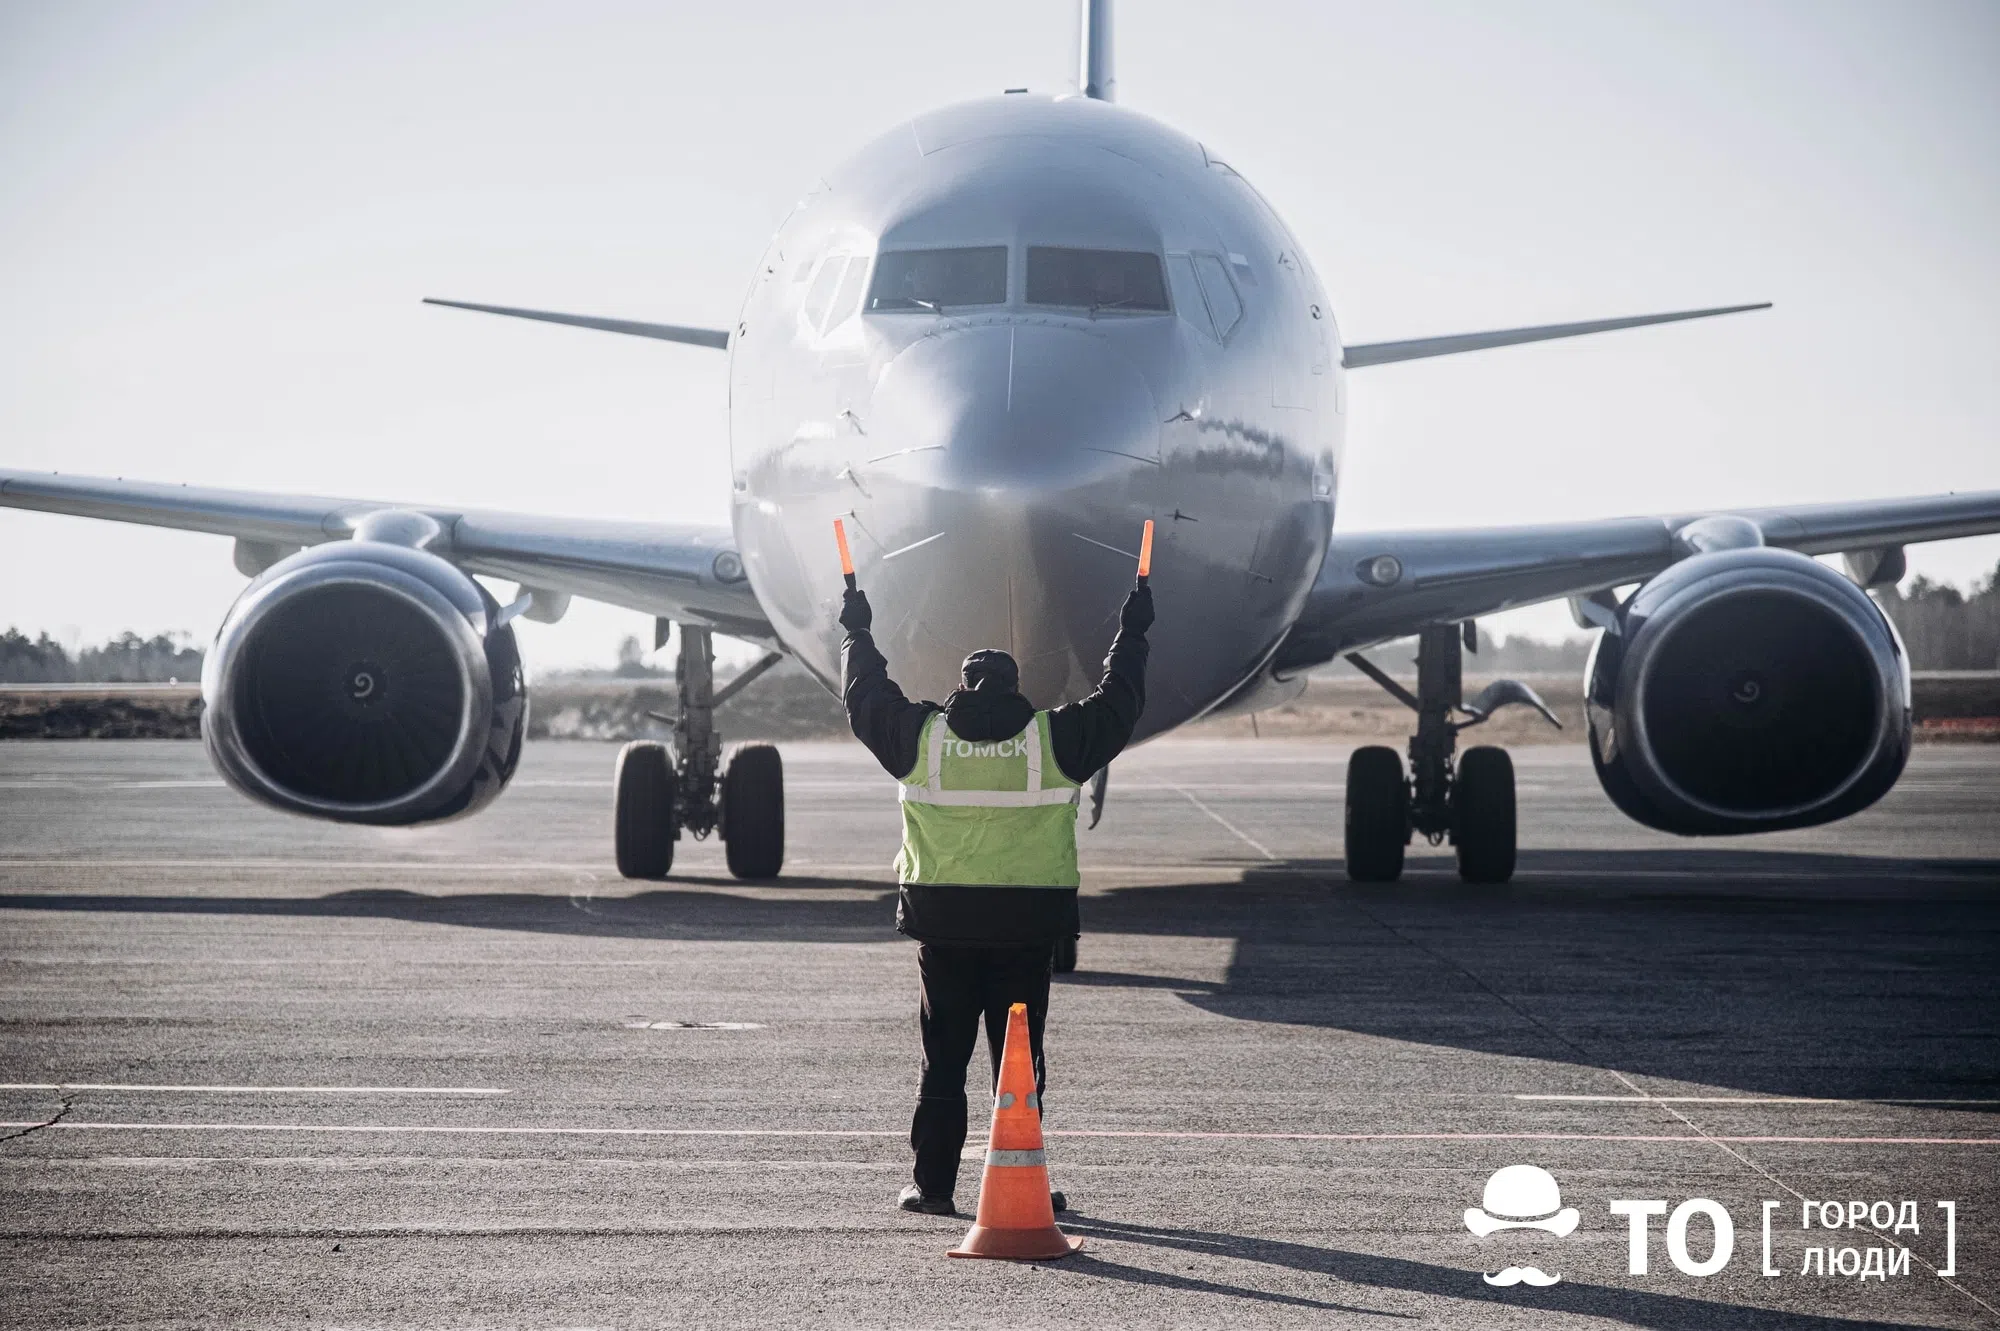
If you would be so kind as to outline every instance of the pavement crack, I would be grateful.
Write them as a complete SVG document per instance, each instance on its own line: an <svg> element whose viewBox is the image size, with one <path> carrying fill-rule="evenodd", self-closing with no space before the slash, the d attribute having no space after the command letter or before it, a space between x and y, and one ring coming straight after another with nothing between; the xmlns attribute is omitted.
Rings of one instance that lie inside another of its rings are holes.
<svg viewBox="0 0 2000 1331"><path fill-rule="evenodd" d="M1569 1051L1587 1066L1600 1066L1588 1050L1569 1037L1502 993L1477 973L1453 957L1432 947L1368 909L1365 905L1349 896L1346 903L1376 926L1409 946L1458 973L1484 993L1551 1040Z"/></svg>
<svg viewBox="0 0 2000 1331"><path fill-rule="evenodd" d="M67 1116L74 1104L74 1094L67 1091L58 1091L60 1106L55 1115L47 1120L4 1135L0 1135L0 1142L12 1141L32 1134L60 1123Z"/></svg>

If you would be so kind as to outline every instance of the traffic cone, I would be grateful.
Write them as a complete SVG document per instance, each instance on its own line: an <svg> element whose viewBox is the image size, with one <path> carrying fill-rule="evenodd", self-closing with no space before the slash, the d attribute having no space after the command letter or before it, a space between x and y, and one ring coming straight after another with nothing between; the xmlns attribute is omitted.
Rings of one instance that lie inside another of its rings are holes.
<svg viewBox="0 0 2000 1331"><path fill-rule="evenodd" d="M1068 1238L1055 1224L1045 1160L1025 1004L1011 1005L989 1143L975 1223L958 1248L948 1251L951 1257L1049 1260L1066 1256L1080 1247L1083 1240Z"/></svg>

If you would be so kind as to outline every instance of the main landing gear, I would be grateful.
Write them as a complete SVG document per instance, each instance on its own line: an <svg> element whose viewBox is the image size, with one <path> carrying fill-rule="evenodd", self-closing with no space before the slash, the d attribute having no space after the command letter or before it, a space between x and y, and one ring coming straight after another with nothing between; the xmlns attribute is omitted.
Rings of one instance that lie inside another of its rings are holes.
<svg viewBox="0 0 2000 1331"><path fill-rule="evenodd" d="M1433 846L1448 838L1454 846L1461 879L1477 883L1503 883L1511 879L1516 859L1516 821L1513 765L1506 750L1493 746L1471 747L1453 761L1458 732L1485 720L1500 707L1514 702L1530 705L1559 728L1560 722L1531 688L1515 680L1495 680L1468 703L1462 698L1462 652L1478 643L1471 621L1425 628L1419 637L1417 693L1413 694L1356 652L1346 658L1418 714L1418 729L1409 746L1410 774L1406 780L1401 757L1392 747L1371 745L1357 749L1350 758L1345 799L1345 854L1348 877L1356 882L1391 882L1401 875L1406 848L1413 834L1422 834ZM1454 712L1464 712L1470 720L1454 720Z"/></svg>
<svg viewBox="0 0 2000 1331"><path fill-rule="evenodd" d="M722 764L722 742L713 725L714 709L782 659L778 653L768 653L718 692L714 689L712 631L683 623L675 673L678 701L672 748L657 741L633 741L620 752L616 770L614 806L615 855L619 872L627 878L664 879L672 865L676 841L684 830L699 839L719 830L731 874L746 880L778 877L784 858L784 803L782 765L778 749L768 744L743 744ZM667 623L661 620L655 646L664 645Z"/></svg>

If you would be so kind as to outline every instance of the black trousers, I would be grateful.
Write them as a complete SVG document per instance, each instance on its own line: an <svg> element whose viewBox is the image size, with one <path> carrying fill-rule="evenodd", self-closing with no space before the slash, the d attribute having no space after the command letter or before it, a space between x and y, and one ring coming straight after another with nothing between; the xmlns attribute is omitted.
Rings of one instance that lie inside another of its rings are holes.
<svg viewBox="0 0 2000 1331"><path fill-rule="evenodd" d="M966 1073L983 1016L993 1071L990 1087L996 1089L1011 1003L1025 1003L1038 1097L1045 1084L1043 1037L1050 990L1052 947L1048 944L1019 947L982 947L919 943L918 960L921 995L920 1021L923 1061L919 1098L911 1129L915 1182L927 1197L952 1195L967 1133Z"/></svg>

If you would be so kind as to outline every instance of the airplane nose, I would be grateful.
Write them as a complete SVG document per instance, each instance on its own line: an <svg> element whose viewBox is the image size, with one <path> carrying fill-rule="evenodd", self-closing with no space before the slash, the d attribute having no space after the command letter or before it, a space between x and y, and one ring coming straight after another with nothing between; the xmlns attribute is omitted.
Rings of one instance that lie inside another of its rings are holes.
<svg viewBox="0 0 2000 1331"><path fill-rule="evenodd" d="M873 514L896 530L869 576L906 618L877 630L920 696L940 697L953 686L962 657L982 648L1007 649L1021 666L1023 692L1039 706L1053 706L1089 692L1132 575L1141 524L1155 509L1161 417L1144 375L1105 338L1087 329L1024 322L955 329L921 340L893 361L878 385L866 422L871 445L885 451L867 471Z"/></svg>
<svg viewBox="0 0 2000 1331"><path fill-rule="evenodd" d="M870 414L870 431L907 449L912 479L947 489L985 492L1067 489L1128 468L1134 460L1157 465L1160 416L1144 376L1100 334L1060 325L1009 324L950 330L917 342L892 361L878 386Z"/></svg>

